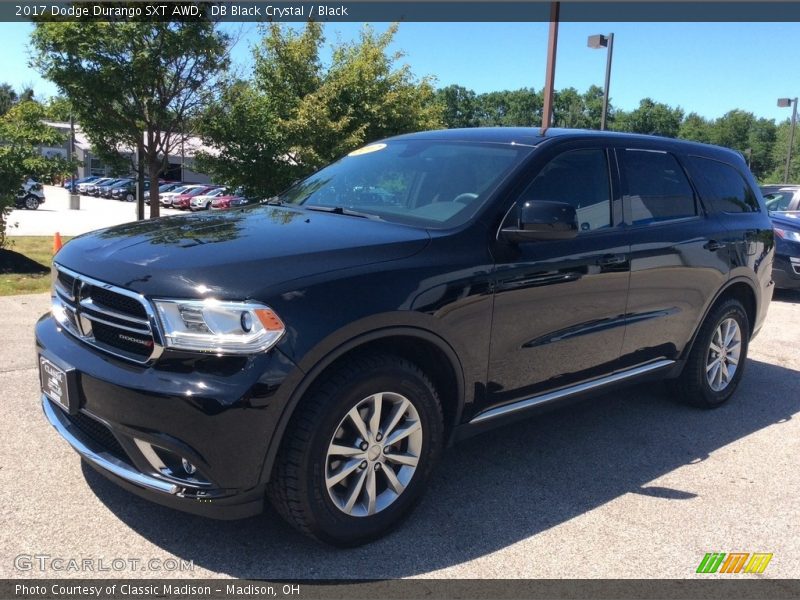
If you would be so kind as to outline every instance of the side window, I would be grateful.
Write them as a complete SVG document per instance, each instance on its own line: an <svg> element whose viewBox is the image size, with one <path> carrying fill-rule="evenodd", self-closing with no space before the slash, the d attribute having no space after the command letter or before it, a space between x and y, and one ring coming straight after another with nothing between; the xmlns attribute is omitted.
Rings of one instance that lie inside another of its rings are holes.
<svg viewBox="0 0 800 600"><path fill-rule="evenodd" d="M695 216L697 212L693 190L682 168L673 155L669 153L628 149L621 152L622 171L627 187L627 193L623 199L629 208L632 224L645 224Z"/></svg>
<svg viewBox="0 0 800 600"><path fill-rule="evenodd" d="M549 201L566 203L575 207L581 232L611 227L611 208L609 175L605 151L600 148L568 151L556 157L545 166L520 196L518 205L528 201Z"/></svg>
<svg viewBox="0 0 800 600"><path fill-rule="evenodd" d="M734 167L720 161L694 156L688 157L694 175L697 179L701 194L704 200L708 200L717 212L737 213L754 212L760 212L758 202L752 190L742 176Z"/></svg>

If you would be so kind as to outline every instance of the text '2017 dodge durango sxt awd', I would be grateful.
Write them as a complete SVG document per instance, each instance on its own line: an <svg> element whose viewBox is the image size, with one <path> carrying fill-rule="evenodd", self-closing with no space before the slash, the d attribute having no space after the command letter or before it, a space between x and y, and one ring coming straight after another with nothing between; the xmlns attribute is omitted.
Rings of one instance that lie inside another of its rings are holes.
<svg viewBox="0 0 800 600"><path fill-rule="evenodd" d="M730 398L743 374L749 341L762 326L772 293L773 231L763 200L740 154L717 147L652 137L584 131L501 128L443 131L404 135L363 147L263 203L230 212L175 217L114 227L74 238L54 258L52 312L36 324L44 413L52 425L95 469L133 492L174 508L221 518L245 517L262 511L266 498L299 530L329 543L351 545L374 539L398 523L420 497L445 445L566 399L645 379L668 379L675 394L700 407L716 407Z"/></svg>

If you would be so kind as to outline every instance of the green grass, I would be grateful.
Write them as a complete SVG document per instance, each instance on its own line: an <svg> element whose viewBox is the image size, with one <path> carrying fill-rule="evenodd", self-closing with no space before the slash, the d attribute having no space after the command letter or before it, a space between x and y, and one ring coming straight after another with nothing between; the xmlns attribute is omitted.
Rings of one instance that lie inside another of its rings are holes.
<svg viewBox="0 0 800 600"><path fill-rule="evenodd" d="M0 296L46 292L50 289L50 276L49 271L53 255L53 238L45 236L23 236L6 238L10 241L6 248L0 251ZM66 243L70 238L62 236L62 242Z"/></svg>

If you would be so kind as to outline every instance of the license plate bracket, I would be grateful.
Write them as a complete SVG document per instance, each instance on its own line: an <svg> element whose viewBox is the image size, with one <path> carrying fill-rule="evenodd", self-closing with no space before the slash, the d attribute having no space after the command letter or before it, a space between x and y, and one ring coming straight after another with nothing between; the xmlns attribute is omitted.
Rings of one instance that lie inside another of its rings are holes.
<svg viewBox="0 0 800 600"><path fill-rule="evenodd" d="M51 357L40 354L39 359L40 382L42 392L57 405L71 414L77 414L80 407L77 382L77 371L61 362L56 360Z"/></svg>

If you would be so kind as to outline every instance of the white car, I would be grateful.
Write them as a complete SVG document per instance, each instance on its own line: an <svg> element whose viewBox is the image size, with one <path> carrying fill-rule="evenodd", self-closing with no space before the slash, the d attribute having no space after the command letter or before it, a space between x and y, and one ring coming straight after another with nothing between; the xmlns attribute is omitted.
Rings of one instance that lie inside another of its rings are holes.
<svg viewBox="0 0 800 600"><path fill-rule="evenodd" d="M217 188L205 194L193 197L190 201L190 211L206 210L210 209L214 198L225 195L228 193L226 188Z"/></svg>
<svg viewBox="0 0 800 600"><path fill-rule="evenodd" d="M186 185L173 189L172 191L164 193L159 196L159 201L162 206L167 207L171 207L173 198L186 192L197 187L203 187L199 185Z"/></svg>

